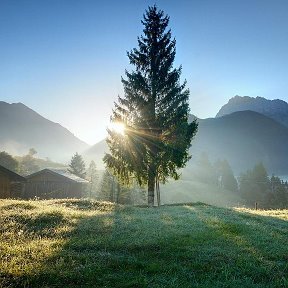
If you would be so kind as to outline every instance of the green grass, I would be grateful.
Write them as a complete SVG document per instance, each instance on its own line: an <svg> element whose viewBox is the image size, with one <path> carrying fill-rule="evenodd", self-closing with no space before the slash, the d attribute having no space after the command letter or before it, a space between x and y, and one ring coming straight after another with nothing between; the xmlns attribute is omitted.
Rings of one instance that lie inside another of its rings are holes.
<svg viewBox="0 0 288 288"><path fill-rule="evenodd" d="M12 200L0 200L0 287L242 287L288 287L288 210L255 211L246 209L234 209L220 208L199 203L155 208L126 207L113 204L78 200L21 201Z"/></svg>

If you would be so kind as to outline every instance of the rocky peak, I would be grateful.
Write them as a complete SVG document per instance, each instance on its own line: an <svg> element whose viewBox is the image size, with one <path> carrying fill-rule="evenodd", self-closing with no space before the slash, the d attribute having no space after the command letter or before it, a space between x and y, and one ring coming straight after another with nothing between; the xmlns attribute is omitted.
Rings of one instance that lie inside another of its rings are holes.
<svg viewBox="0 0 288 288"><path fill-rule="evenodd" d="M236 95L228 101L229 102L222 107L217 114L216 117L220 117L239 111L244 111L248 110L257 112L269 117L283 124L288 127L288 105L285 101L278 99L273 100L269 100L265 98L257 96L258 97L242 96Z"/></svg>

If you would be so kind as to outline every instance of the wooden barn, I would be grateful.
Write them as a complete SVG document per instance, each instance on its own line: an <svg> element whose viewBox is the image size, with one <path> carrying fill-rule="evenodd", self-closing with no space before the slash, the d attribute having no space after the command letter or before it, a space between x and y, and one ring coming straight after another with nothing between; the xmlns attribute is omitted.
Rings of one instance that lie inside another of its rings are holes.
<svg viewBox="0 0 288 288"><path fill-rule="evenodd" d="M22 198L24 191L24 187L26 180L25 178L10 170L0 165L0 198Z"/></svg>
<svg viewBox="0 0 288 288"><path fill-rule="evenodd" d="M40 199L63 198L79 198L83 197L86 187L89 182L65 170L48 169L45 169L27 176L26 175L27 182L25 186L25 198L28 199L36 197Z"/></svg>

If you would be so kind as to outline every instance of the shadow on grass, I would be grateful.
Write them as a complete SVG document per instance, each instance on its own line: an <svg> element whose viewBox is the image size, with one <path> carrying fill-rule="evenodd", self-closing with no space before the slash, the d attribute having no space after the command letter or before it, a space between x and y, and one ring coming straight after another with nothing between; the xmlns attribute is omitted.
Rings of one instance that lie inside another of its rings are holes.
<svg viewBox="0 0 288 288"><path fill-rule="evenodd" d="M45 260L41 267L31 275L25 275L17 278L7 275L12 288L14 284L30 287L287 287L287 236L287 221L268 217L247 215L230 209L218 208L205 204L197 203L187 205L167 206L156 209L113 206L109 206L110 211L99 213L86 214L75 222L71 231L60 236L65 240L60 250L54 255ZM80 202L61 202L57 203L76 210L89 211L92 204ZM64 218L53 218L56 227L63 224ZM35 222L30 224L32 229L42 226ZM47 227L44 218L36 221L44 222L43 227ZM98 203L94 208L96 212ZM42 233L41 229L37 232Z"/></svg>

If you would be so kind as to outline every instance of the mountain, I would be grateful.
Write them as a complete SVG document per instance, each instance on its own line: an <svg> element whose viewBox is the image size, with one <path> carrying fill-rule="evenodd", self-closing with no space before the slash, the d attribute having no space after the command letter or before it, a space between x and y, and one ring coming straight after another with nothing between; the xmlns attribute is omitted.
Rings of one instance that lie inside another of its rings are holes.
<svg viewBox="0 0 288 288"><path fill-rule="evenodd" d="M236 96L230 99L227 104L224 105L219 111L215 117L219 117L230 114L234 112L248 110L257 112L269 117L288 127L288 103L282 100L277 99L275 100L269 100L262 97L257 97L255 98L247 96L240 96L236 95Z"/></svg>
<svg viewBox="0 0 288 288"><path fill-rule="evenodd" d="M222 117L205 119L198 119L199 125L198 133L192 143L191 151L192 157L185 170L185 174L189 173L189 168L193 166L197 161L202 152L207 153L209 157L213 162L219 159L227 159L236 174L251 168L257 163L262 161L270 173L274 173L280 175L288 174L288 128L276 121L262 114L251 111L240 111ZM86 155L92 158L95 154L95 159L101 161L108 148L104 140L96 144L86 151Z"/></svg>
<svg viewBox="0 0 288 288"><path fill-rule="evenodd" d="M191 152L197 157L201 151L207 152L208 156L213 160L222 159L226 159L231 165L233 169L237 174L247 169L251 168L257 163L262 161L270 173L281 174L288 174L288 128L276 121L262 114L252 111L239 111L222 117L199 120L199 131L192 145Z"/></svg>
<svg viewBox="0 0 288 288"><path fill-rule="evenodd" d="M0 101L0 150L4 150L14 155L22 155L27 153L30 148L35 148L40 157L48 157L56 161L68 161L76 151L81 152L89 147L89 145L79 139L68 130L57 123L55 123L43 117L28 107L21 103L14 103L10 104Z"/></svg>

